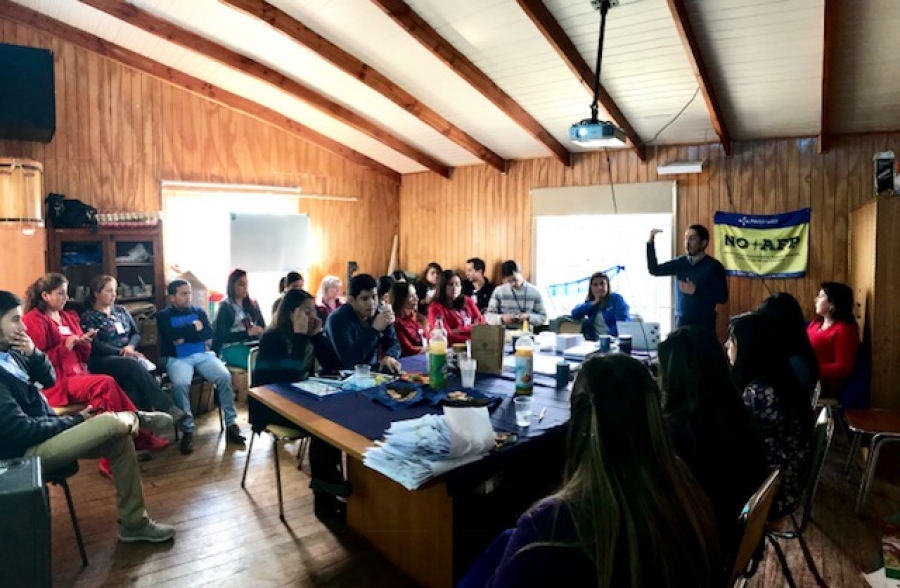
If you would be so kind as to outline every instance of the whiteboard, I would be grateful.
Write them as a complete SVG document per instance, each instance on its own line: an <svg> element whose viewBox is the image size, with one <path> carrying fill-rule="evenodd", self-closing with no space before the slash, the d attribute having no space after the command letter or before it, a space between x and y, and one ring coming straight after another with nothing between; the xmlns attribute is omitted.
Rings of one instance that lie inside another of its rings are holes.
<svg viewBox="0 0 900 588"><path fill-rule="evenodd" d="M230 254L232 267L255 273L269 272L282 273L289 270L305 270L309 265L309 217L305 214L264 214L230 213Z"/></svg>

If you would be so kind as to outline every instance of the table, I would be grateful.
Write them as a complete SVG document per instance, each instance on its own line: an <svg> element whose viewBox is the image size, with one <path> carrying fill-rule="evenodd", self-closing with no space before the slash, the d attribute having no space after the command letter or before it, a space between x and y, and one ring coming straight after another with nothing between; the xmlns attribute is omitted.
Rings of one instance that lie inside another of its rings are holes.
<svg viewBox="0 0 900 588"><path fill-rule="evenodd" d="M496 429L515 431L521 435L519 443L432 480L413 492L362 464L363 452L374 444L373 439L352 429L365 429L329 407L339 403L387 422L420 416L420 409L393 412L357 394L318 400L293 396L278 385L251 388L249 393L254 429L261 426L268 409L348 454L347 476L353 490L347 504L347 522L349 527L364 537L396 566L421 585L431 588L451 588L465 573L487 544L503 529L514 525L517 517L535 501L551 492L560 482L564 462L565 424L568 420L568 390L535 386L536 407L548 406L546 425L533 432L515 427L512 403L513 382L480 374L475 388L503 394L503 401L491 417ZM423 364L421 356L403 361L407 371ZM456 385L455 378L450 378L450 386ZM379 425L381 433L388 427Z"/></svg>
<svg viewBox="0 0 900 588"><path fill-rule="evenodd" d="M857 515L861 514L862 509L873 479L882 444L890 442L900 442L900 411L890 410L871 410L849 409L844 412L848 425L854 436L845 472L849 472L854 459L858 453L864 435L871 435L869 455L858 493L855 509Z"/></svg>

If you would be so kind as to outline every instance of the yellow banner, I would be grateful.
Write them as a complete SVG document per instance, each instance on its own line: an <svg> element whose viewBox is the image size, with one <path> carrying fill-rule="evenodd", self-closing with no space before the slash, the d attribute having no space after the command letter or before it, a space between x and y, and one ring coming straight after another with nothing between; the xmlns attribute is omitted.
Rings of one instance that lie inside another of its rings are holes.
<svg viewBox="0 0 900 588"><path fill-rule="evenodd" d="M732 213L716 212L714 222L716 258L723 264L728 275L765 278L793 278L805 275L808 263L810 208L774 215L747 215Z"/></svg>

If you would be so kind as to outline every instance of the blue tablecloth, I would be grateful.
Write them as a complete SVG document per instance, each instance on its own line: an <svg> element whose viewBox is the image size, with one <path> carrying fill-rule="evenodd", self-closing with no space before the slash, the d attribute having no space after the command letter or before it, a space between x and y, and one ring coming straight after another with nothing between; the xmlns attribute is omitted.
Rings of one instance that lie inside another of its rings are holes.
<svg viewBox="0 0 900 588"><path fill-rule="evenodd" d="M349 393L318 399L298 391L287 384L272 384L267 387L283 397L371 440L380 439L393 421L412 419L428 414L442 414L442 408L429 405L416 406L400 411L391 410L365 396L363 392ZM530 438L540 436L548 430L566 423L569 418L569 391L539 385L535 386L532 424L528 427L518 427L515 423L515 415L512 400L514 388L510 380L497 376L478 374L474 389L484 393L500 396L504 399L490 417L496 431L514 432L521 438ZM251 396L250 417L256 431L264 426L267 419L258 403ZM425 356L413 356L402 360L404 371L425 371ZM452 374L448 379L448 389L460 389L461 385L459 378ZM545 418L538 420L543 411Z"/></svg>

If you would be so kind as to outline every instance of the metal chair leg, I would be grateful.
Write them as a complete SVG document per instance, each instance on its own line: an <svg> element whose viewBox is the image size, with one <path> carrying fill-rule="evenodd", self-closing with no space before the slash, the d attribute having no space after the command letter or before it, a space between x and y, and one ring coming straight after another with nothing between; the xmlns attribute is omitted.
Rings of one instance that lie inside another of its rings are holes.
<svg viewBox="0 0 900 588"><path fill-rule="evenodd" d="M245 488L245 482L247 474L250 458L252 451L254 440L258 433L251 431L250 437L250 441L245 461L245 465L242 478L241 484L241 488Z"/></svg>
<svg viewBox="0 0 900 588"><path fill-rule="evenodd" d="M298 462L297 467L298 470L302 471L302 466L304 458L308 453L310 440L308 436L301 439L299 444L297 458Z"/></svg>
<svg viewBox="0 0 900 588"><path fill-rule="evenodd" d="M852 467L856 457L858 455L863 435L862 433L854 433L850 447L845 469L845 474L847 481L850 481L852 474Z"/></svg>
<svg viewBox="0 0 900 588"><path fill-rule="evenodd" d="M784 554L777 540L771 537L767 537L774 549L783 571L786 580L790 588L797 588L791 572L789 568Z"/></svg>
<svg viewBox="0 0 900 588"><path fill-rule="evenodd" d="M828 588L828 586L820 574L814 562L810 551L802 534L797 536L808 567L812 573L816 581L817 585L823 588Z"/></svg>
<svg viewBox="0 0 900 588"><path fill-rule="evenodd" d="M275 467L279 512L279 517L283 523L284 521L283 501L280 471L280 463L278 451L279 441L278 437L273 435L273 448Z"/></svg>
<svg viewBox="0 0 900 588"><path fill-rule="evenodd" d="M886 438L880 434L875 434L871 439L869 455L858 493L855 509L855 514L860 515L873 479L882 443Z"/></svg>
<svg viewBox="0 0 900 588"><path fill-rule="evenodd" d="M84 545L83 538L81 533L69 487L66 480L62 479L57 483L63 488L68 506L69 512L82 561L82 564L85 569L88 565L88 561Z"/></svg>

